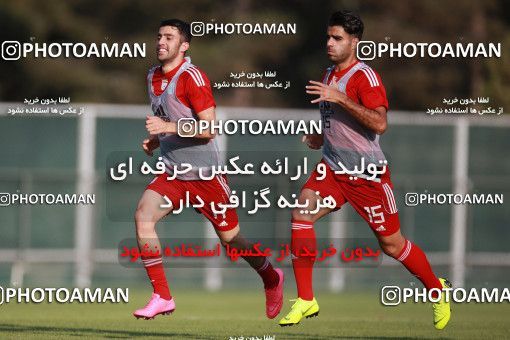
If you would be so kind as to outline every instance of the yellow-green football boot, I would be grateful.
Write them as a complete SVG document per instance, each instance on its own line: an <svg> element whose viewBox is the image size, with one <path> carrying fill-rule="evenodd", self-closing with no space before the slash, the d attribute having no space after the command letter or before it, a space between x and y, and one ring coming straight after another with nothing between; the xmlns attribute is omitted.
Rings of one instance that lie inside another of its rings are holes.
<svg viewBox="0 0 510 340"><path fill-rule="evenodd" d="M433 312L433 317L434 325L436 329L440 330L444 329L450 320L451 314L450 301L446 302L445 295L447 294L443 292L441 295L441 301L432 304ZM452 287L451 283L447 280L443 278L438 278L444 288L450 288Z"/></svg>
<svg viewBox="0 0 510 340"><path fill-rule="evenodd" d="M279 321L279 325L283 327L284 326L291 326L297 324L301 321L303 317L310 318L319 315L319 305L314 297L313 300L309 301L299 298L296 300L290 300L296 302L293 304L289 313Z"/></svg>

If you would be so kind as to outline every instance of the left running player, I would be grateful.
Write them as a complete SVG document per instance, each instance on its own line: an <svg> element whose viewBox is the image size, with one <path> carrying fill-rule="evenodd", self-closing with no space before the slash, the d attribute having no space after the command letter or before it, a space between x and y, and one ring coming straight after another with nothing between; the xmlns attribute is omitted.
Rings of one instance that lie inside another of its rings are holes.
<svg viewBox="0 0 510 340"><path fill-rule="evenodd" d="M212 210L211 204L228 204L230 192L226 177L217 175L210 180L200 179L198 168L209 174L212 167L221 165L218 150L214 135L207 131L188 138L177 134L177 121L182 118L187 119L187 123L195 124L199 120L215 121L215 105L210 84L205 73L191 63L190 58L184 56L190 45L191 36L189 23L176 19L162 21L159 29L157 41L157 56L160 66L154 67L150 70L147 78L149 95L154 116L147 117L146 128L150 136L142 144L143 150L150 156L159 147L167 172L154 178L148 185L139 202L135 215L136 228L138 244L141 250L147 243L151 251L160 250L161 246L155 228L156 223L175 208L179 208L187 191L193 204L197 204L197 195L203 200L203 207L198 209L212 224L223 245L240 250L251 249L253 245L241 236L236 209L229 208L222 215ZM161 255L149 256L142 256L142 260L153 289L152 297L146 306L133 312L135 317L149 319L161 314L169 314L175 310L175 302L170 292L163 267ZM242 258L261 276L264 284L266 299L266 314L268 318L275 318L281 310L283 297L283 271L274 268L265 256L246 256ZM192 164L192 171L179 175L174 179L168 180L168 175L172 175L183 163ZM172 207L162 209L163 195L172 201ZM186 130L190 137L192 130Z"/></svg>

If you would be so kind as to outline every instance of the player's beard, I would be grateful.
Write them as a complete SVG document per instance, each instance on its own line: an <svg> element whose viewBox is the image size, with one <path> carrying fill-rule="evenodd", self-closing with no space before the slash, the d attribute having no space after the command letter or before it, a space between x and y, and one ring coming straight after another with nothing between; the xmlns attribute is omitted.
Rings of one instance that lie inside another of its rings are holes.
<svg viewBox="0 0 510 340"><path fill-rule="evenodd" d="M349 57L350 59L350 55L349 53L344 51L340 51L339 53L335 54L328 54L328 57L330 61L336 64L338 64L342 63L348 59Z"/></svg>
<svg viewBox="0 0 510 340"><path fill-rule="evenodd" d="M158 54L157 57L158 61L163 65L164 64L171 63L178 55L179 51L176 49L174 50L169 50L166 54L161 56L161 58Z"/></svg>

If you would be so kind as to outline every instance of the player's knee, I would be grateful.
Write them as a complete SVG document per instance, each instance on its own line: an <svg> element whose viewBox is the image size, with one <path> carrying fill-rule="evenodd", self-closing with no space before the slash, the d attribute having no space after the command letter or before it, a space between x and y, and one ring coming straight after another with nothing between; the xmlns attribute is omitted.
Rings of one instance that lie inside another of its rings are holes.
<svg viewBox="0 0 510 340"><path fill-rule="evenodd" d="M220 242L223 247L226 247L228 245L232 245L233 241L234 238L220 238Z"/></svg>
<svg viewBox="0 0 510 340"><path fill-rule="evenodd" d="M307 214L302 213L302 209L295 208L294 210L293 208L291 215L293 220L302 221L314 222L313 219L313 215Z"/></svg>
<svg viewBox="0 0 510 340"><path fill-rule="evenodd" d="M227 244L232 245L236 243L236 240L239 234L239 230L236 228L232 230L218 233L219 238L222 245L222 246L226 247Z"/></svg>
<svg viewBox="0 0 510 340"><path fill-rule="evenodd" d="M406 240L400 232L401 231L397 231L397 232L389 236L378 236L379 244L381 249L385 254L397 259L405 245Z"/></svg>
<svg viewBox="0 0 510 340"><path fill-rule="evenodd" d="M236 236L224 235L226 236L220 236L220 241L223 247L225 247L228 245L232 246L233 244L234 246L235 242Z"/></svg>
<svg viewBox="0 0 510 340"><path fill-rule="evenodd" d="M398 257L403 247L403 245L399 242L395 241L393 242L381 242L379 243L381 248L385 254L391 257L396 258Z"/></svg>
<svg viewBox="0 0 510 340"><path fill-rule="evenodd" d="M134 218L137 225L143 225L146 224L142 222L156 222L156 215L148 209L141 205L141 206L137 207Z"/></svg>
<svg viewBox="0 0 510 340"><path fill-rule="evenodd" d="M385 254L391 257L395 258L397 257L399 252L396 246L391 244L383 244L385 245L381 245L381 248Z"/></svg>

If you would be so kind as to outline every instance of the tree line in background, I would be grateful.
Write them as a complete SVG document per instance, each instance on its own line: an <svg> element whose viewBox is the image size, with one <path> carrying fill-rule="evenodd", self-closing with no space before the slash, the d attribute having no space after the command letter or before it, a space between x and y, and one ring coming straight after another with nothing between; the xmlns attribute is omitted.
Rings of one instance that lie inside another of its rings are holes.
<svg viewBox="0 0 510 340"><path fill-rule="evenodd" d="M161 19L176 17L188 21L245 22L256 23L289 22L297 24L297 35L258 36L226 35L194 37L191 44L190 55L194 63L206 71L212 83L232 80L229 73L276 71L278 81L291 81L289 89L213 89L218 105L311 108L303 88L310 79L319 80L329 63L325 51L325 32L329 14L340 9L350 9L359 13L365 24L364 40L396 42L502 42L502 58L483 59L456 58L438 59L423 58L401 59L379 58L368 63L381 74L387 91L391 109L423 111L427 108L441 105L443 98L489 96L492 106L503 106L507 112L510 107L510 58L508 47L510 43L510 3L502 0L470 1L378 1L374 0L326 1L265 1L245 0L220 2L200 0L178 1L159 0L155 1L103 1L95 0L55 1L0 1L0 41L12 40L41 43L48 42L138 42L147 44L147 57L135 59L78 59L52 58L38 59L28 58L21 61L0 61L0 100L6 102L21 101L25 98L67 96L74 102L147 103L145 78L148 68L155 63L155 36Z"/></svg>

